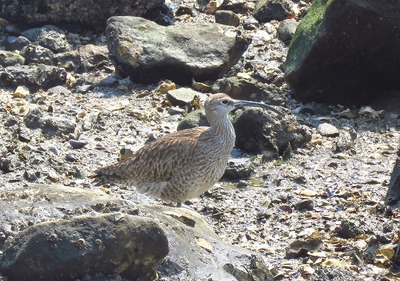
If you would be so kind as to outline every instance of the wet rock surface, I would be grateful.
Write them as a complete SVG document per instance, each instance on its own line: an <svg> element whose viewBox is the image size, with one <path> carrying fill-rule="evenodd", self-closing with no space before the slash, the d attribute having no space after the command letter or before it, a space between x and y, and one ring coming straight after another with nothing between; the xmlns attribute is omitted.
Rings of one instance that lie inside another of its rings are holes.
<svg viewBox="0 0 400 281"><path fill-rule="evenodd" d="M215 23L218 10L233 11L240 19L239 27L223 26L248 37L248 47L235 64L221 77L216 76L204 81L191 81L186 87L205 93L223 91L238 99L258 100L274 105L282 110L282 117L255 109L237 110L232 116L233 121L246 114L236 132L243 149L248 145L259 151L249 155L234 151L225 178L199 198L185 202L184 208L167 207L161 202L136 192L135 188L122 186L94 187L88 177L97 168L127 157L147 142L186 126L207 125L197 97L177 100L167 97L168 91L184 87L177 81L164 80L140 85L118 75L110 59L106 34L102 26L96 31L55 24L56 28L45 25L26 26L15 22L2 24L0 30L0 47L23 57L7 61L10 65L1 67L0 117L0 258L5 259L4 254L19 234L41 223L55 223L84 215L91 217L117 213L148 218L156 222L168 239L169 253L164 261L144 278L152 280L156 270L160 280L299 280L397 280L399 215L396 209L389 209L383 202L397 154L399 139L399 93L393 89L391 99L384 98L362 107L299 102L294 98L284 79L285 63L291 30L282 28L283 21L258 22L252 15L257 1L167 1L167 7L152 10L152 16L169 24L172 11L176 26ZM298 23L310 7L309 1L291 1L290 16ZM128 275L105 276L99 272L81 277L85 280L134 280ZM317 127L326 122L338 130L332 135L326 135ZM197 117L190 122L181 122L187 116ZM109 260L106 254L102 262ZM206 40L217 41L214 37Z"/></svg>

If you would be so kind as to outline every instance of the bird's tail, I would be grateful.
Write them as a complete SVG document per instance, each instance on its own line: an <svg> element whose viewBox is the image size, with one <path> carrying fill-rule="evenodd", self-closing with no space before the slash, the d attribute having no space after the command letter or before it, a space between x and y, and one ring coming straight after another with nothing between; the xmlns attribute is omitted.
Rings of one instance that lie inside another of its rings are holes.
<svg viewBox="0 0 400 281"><path fill-rule="evenodd" d="M122 183L124 182L124 178L118 173L118 167L114 164L115 165L111 165L100 168L94 171L94 174L93 174L88 177L93 179L92 183L93 183L98 186L111 184Z"/></svg>

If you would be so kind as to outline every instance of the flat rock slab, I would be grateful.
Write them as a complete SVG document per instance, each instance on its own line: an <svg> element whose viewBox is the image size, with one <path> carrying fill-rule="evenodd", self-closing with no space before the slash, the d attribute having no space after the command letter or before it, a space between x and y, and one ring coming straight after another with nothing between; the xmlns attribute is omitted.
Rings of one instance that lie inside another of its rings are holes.
<svg viewBox="0 0 400 281"><path fill-rule="evenodd" d="M114 251L106 255L95 248L97 238L105 245L114 241L122 247L111 234L126 235L117 231L120 227L112 228L114 215L110 214L110 220L107 224L111 229L99 224L104 220L102 213L116 213L123 219L130 216L125 216L120 214L130 214L134 216L133 221L139 220L149 221L150 227L154 229L151 221L156 222L168 238L169 253L157 270L161 280L194 280L198 281L211 280L237 281L236 275L241 271L242 280L249 280L264 271L250 265L255 263L254 258L257 264L263 264L262 259L256 253L224 243L214 232L203 217L197 213L186 208L175 208L159 205L138 205L131 201L116 198L99 191L55 185L32 185L26 188L3 188L0 200L0 232L5 239L0 240L0 252L9 253L23 239L19 233L30 233L35 225L39 227L44 223L60 227L76 223L83 214L89 215L84 225L78 224L70 235L72 241L87 241L89 247L79 251L97 251L93 258L97 264L108 264L109 268L114 268L108 262L117 258ZM44 237L48 237L47 248L54 244L51 239L59 240L61 235L52 236L53 231L48 231ZM77 251L71 251L71 259L82 260L81 252ZM75 265L75 271L84 272L86 266L83 262ZM136 280L128 276L134 276L128 269L120 275L131 280ZM85 227L88 227L97 234L89 237ZM66 277L70 273L68 267L63 268ZM131 243L125 251L136 247ZM75 247L72 242L69 247ZM110 231L109 235L103 231ZM96 268L92 262L92 269ZM160 247L165 244L156 244ZM128 227L125 223L124 230Z"/></svg>
<svg viewBox="0 0 400 281"><path fill-rule="evenodd" d="M66 280L75 280L87 274L96 274L101 273L105 275L121 274L133 279L139 278L152 271L153 267L161 262L168 253L168 241L162 229L153 219L115 213L111 214L91 216L82 216L67 220L59 220L37 224L18 233L4 253L0 263L0 271L11 280Z"/></svg>
<svg viewBox="0 0 400 281"><path fill-rule="evenodd" d="M165 2L161 0L114 0L106 1L84 0L59 1L49 0L39 0L21 1L7 0L0 2L0 16L10 21L16 21L32 24L55 23L77 23L91 26L98 29L104 27L107 19L112 16L117 15L127 15L140 16L150 9Z"/></svg>
<svg viewBox="0 0 400 281"><path fill-rule="evenodd" d="M110 57L114 64L117 72L123 76L129 76L131 80L138 82L157 82L161 79L169 79L184 85L190 85L193 79L200 81L219 78L231 68L240 58L247 47L247 41L240 37L232 28L218 24L184 24L164 27L153 22L139 17L119 16L110 18L107 22L106 34Z"/></svg>

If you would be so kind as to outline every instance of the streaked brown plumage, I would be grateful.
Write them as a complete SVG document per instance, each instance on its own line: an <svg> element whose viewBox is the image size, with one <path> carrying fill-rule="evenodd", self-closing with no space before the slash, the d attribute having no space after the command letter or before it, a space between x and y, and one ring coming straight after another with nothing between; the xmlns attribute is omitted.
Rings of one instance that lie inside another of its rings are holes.
<svg viewBox="0 0 400 281"><path fill-rule="evenodd" d="M167 201L180 203L188 199L199 196L214 185L223 175L231 151L235 142L235 134L233 126L227 115L233 109L244 106L262 107L280 114L277 110L263 103L235 100L221 93L212 95L207 99L204 105L207 119L211 127L198 127L169 134L145 145L130 157L119 162L96 170L94 176L96 184L109 184L118 183L135 186L141 192Z"/></svg>

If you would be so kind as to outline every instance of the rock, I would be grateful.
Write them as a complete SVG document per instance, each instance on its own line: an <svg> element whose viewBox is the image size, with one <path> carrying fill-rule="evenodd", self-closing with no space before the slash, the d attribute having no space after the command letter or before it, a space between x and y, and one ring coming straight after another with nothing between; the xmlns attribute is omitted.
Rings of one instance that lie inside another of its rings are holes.
<svg viewBox="0 0 400 281"><path fill-rule="evenodd" d="M242 179L246 179L250 177L250 176L254 170L253 164L252 164L251 160L247 157L235 158L231 157L229 160L223 176L224 179L231 181L238 181Z"/></svg>
<svg viewBox="0 0 400 281"><path fill-rule="evenodd" d="M71 50L71 48L66 38L65 32L59 28L55 26L51 25L45 25L42 27L34 28L26 30L27 31L22 32L22 35L31 41L36 43L43 47L49 49L55 53L59 53Z"/></svg>
<svg viewBox="0 0 400 281"><path fill-rule="evenodd" d="M198 126L209 126L209 124L207 120L205 115L204 110L195 110L190 113L183 118L179 123L177 127L177 131L192 128Z"/></svg>
<svg viewBox="0 0 400 281"><path fill-rule="evenodd" d="M286 258L294 258L307 255L310 252L315 252L319 250L322 246L324 244L322 240L318 238L309 238L311 239L301 240L296 240L289 244L287 248L286 249Z"/></svg>
<svg viewBox="0 0 400 281"><path fill-rule="evenodd" d="M15 52L0 50L0 65L4 67L11 66L13 66L17 64L24 64L25 62L25 61L24 57Z"/></svg>
<svg viewBox="0 0 400 281"><path fill-rule="evenodd" d="M71 139L70 141L69 139L69 144L70 144L72 148L77 149L78 149L82 148L88 144L88 141L86 140L75 140Z"/></svg>
<svg viewBox="0 0 400 281"><path fill-rule="evenodd" d="M356 238L356 237L361 235L364 233L362 229L359 225L355 225L353 222L349 221L341 221L341 224L335 230L336 235L339 237L347 239L352 238Z"/></svg>
<svg viewBox="0 0 400 281"><path fill-rule="evenodd" d="M193 90L189 88L182 87L182 88L177 89L168 91L166 96L169 101L170 101L172 105L177 105L184 106L189 104L193 101L196 96L200 98L201 101L204 101L207 97L207 95Z"/></svg>
<svg viewBox="0 0 400 281"><path fill-rule="evenodd" d="M84 25L88 25L96 29L100 30L104 28L107 19L112 16L119 15L124 15L141 16L145 14L147 10L164 2L161 0L113 0L104 2L100 2L91 0L74 0L66 2L55 2L52 0L34 0L22 3L11 1L1 2L0 7L0 17L4 18L10 21L14 21L17 14L19 23L25 23L37 25L50 22L55 23L76 23Z"/></svg>
<svg viewBox="0 0 400 281"><path fill-rule="evenodd" d="M254 259L258 260L257 264L265 264L262 257L256 253L224 243L214 232L203 217L197 213L185 208L175 208L159 205L138 205L129 200L119 199L100 191L56 185L42 185L32 184L29 189L25 187L4 189L0 201L0 232L4 233L4 238L10 242L6 244L5 253L1 261L0 273L11 272L11 264L6 266L6 261L17 260L10 253L15 251L18 245L24 245L34 248L34 253L30 252L31 257L41 253L45 255L42 260L38 255L36 261L52 266L48 272L44 266L18 268L15 263L13 274L22 274L31 269L32 277L25 280L40 280L35 276L39 271L50 280L56 280L60 271L74 276L86 272L95 273L103 271L110 274L124 271L119 275L130 280L136 280L130 268L148 270L166 249L162 233L164 232L168 240L169 251L168 255L157 269L160 280L213 280L236 281L238 280L224 269L226 264L232 264L233 268L241 268L251 276L255 267L250 265ZM55 260L54 252L59 253L70 248L70 255L59 255ZM158 255L154 257L136 259L141 253ZM23 259L22 253L27 253L28 248L20 248L21 252L19 260ZM97 215L81 216L82 211ZM130 252L134 244L139 252ZM30 244L23 241L34 241L34 236L38 242ZM80 263L67 263L68 256L73 261ZM140 225L149 232L141 231ZM149 240L147 233L153 233ZM138 261L136 267L131 261ZM151 264L142 264L149 260ZM134 260L128 259L129 254ZM27 227L29 221L32 226ZM159 232L160 226L163 232ZM64 265L61 260L65 259ZM111 213L106 215L100 213ZM12 278L10 280L21 280Z"/></svg>
<svg viewBox="0 0 400 281"><path fill-rule="evenodd" d="M25 85L32 90L45 89L55 86L59 85L63 85L66 81L67 73L65 69L53 66L43 65L41 64L32 66L26 65L14 66L10 66L0 69L0 85L5 86L9 86L16 87L20 85Z"/></svg>
<svg viewBox="0 0 400 281"><path fill-rule="evenodd" d="M395 164L391 173L391 176L384 202L385 202L385 204L390 206L394 208L398 208L399 206L398 207L400 200L400 157L397 157Z"/></svg>
<svg viewBox="0 0 400 281"><path fill-rule="evenodd" d="M118 73L123 76L129 76L134 82L157 82L162 79L169 79L183 85L190 85L193 79L200 81L219 78L233 65L237 62L247 46L247 42L234 31L230 30L227 26L216 24L184 24L164 27L142 18L132 17L112 17L107 21L106 36L111 59Z"/></svg>
<svg viewBox="0 0 400 281"><path fill-rule="evenodd" d="M243 28L246 30L255 30L259 27L259 23L254 17L250 16L246 18L243 23Z"/></svg>
<svg viewBox="0 0 400 281"><path fill-rule="evenodd" d="M298 22L294 19L286 19L281 22L280 23L277 30L278 37L284 42L286 43L290 42L297 28L298 24Z"/></svg>
<svg viewBox="0 0 400 281"><path fill-rule="evenodd" d="M5 41L4 44L6 50L11 51L21 51L23 48L31 43L28 39L22 36L17 36L19 37L13 36L8 36Z"/></svg>
<svg viewBox="0 0 400 281"><path fill-rule="evenodd" d="M400 50L396 46L400 46L400 39L396 30L400 30L400 17L392 17L400 14L400 2L386 2L378 6L374 0L359 1L355 0L335 0L331 1L317 0L312 5L308 13L300 23L294 36L287 54L285 78L297 98L303 101L314 101L328 103L353 104L366 104L374 97L388 90L400 89L400 81L398 77L398 71L400 64Z"/></svg>
<svg viewBox="0 0 400 281"><path fill-rule="evenodd" d="M71 95L71 91L70 90L63 86L56 86L51 88L50 87L47 91L49 94L54 95L62 95L67 96Z"/></svg>
<svg viewBox="0 0 400 281"><path fill-rule="evenodd" d="M224 10L220 10L215 12L215 19L216 23L232 26L234 26L236 27L240 25L240 19L238 15L231 11Z"/></svg>
<svg viewBox="0 0 400 281"><path fill-rule="evenodd" d="M253 12L253 16L261 23L268 22L272 20L276 20L281 21L287 18L290 13L292 2L288 0L259 0L257 3Z"/></svg>
<svg viewBox="0 0 400 281"><path fill-rule="evenodd" d="M52 65L54 56L53 52L49 49L38 45L33 44L29 44L29 45L25 47L21 50L21 54L25 57L27 65L28 64L41 64Z"/></svg>
<svg viewBox="0 0 400 281"><path fill-rule="evenodd" d="M213 92L222 92L227 94L233 98L238 99L258 101L262 101L269 104L276 105L284 105L284 97L277 91L270 88L269 85L260 82L256 79L252 77L230 76L232 77L225 77L218 80L214 84L212 88Z"/></svg>
<svg viewBox="0 0 400 281"><path fill-rule="evenodd" d="M24 121L25 125L29 128L34 129L40 128L43 133L50 135L55 135L62 134L66 135L74 132L77 123L73 120L61 117L53 116L47 113L42 111L38 108L35 108L30 110L24 117Z"/></svg>
<svg viewBox="0 0 400 281"><path fill-rule="evenodd" d="M314 204L313 200L309 199L304 199L306 200L301 200L297 202L296 201L295 208L296 210L301 211L312 211L314 208Z"/></svg>
<svg viewBox="0 0 400 281"><path fill-rule="evenodd" d="M178 17L185 15L194 16L195 14L195 13L192 7L188 5L184 5L184 4L178 7L175 12L175 16Z"/></svg>
<svg viewBox="0 0 400 281"><path fill-rule="evenodd" d="M345 127L339 131L339 136L335 139L333 144L332 147L332 151L337 152L343 152L352 148L353 148L354 145L357 138L357 133L354 129L354 128L350 126Z"/></svg>
<svg viewBox="0 0 400 281"><path fill-rule="evenodd" d="M269 112L258 109L246 109L238 111L237 112L234 117L233 122L236 134L236 142L235 147L250 153L262 153L269 158L273 158L284 153L289 147L296 148L303 146L311 140L311 132L309 128L303 125L299 124L297 120L292 116L288 115L284 117L275 115L271 116Z"/></svg>
<svg viewBox="0 0 400 281"><path fill-rule="evenodd" d="M99 46L91 44L87 44L79 48L79 54L81 62L82 67L82 71L85 71L90 70L109 65L111 66L112 65L108 57L108 48L105 46Z"/></svg>
<svg viewBox="0 0 400 281"><path fill-rule="evenodd" d="M47 280L75 280L87 274L95 274L102 273L106 275L121 274L134 279L144 276L163 260L168 253L168 241L162 229L154 220L130 215L116 214L77 217L69 220L59 220L37 224L19 233L5 250L4 255L0 262L0 271L11 280L41 280L45 275Z"/></svg>
<svg viewBox="0 0 400 281"><path fill-rule="evenodd" d="M317 129L320 134L324 136L333 137L335 137L339 135L339 130L334 126L328 123L322 123L320 124L319 124Z"/></svg>
<svg viewBox="0 0 400 281"><path fill-rule="evenodd" d="M155 22L160 25L166 26L175 24L175 22L174 15L172 10L169 6L164 3L161 3L147 10L143 17L154 22Z"/></svg>

